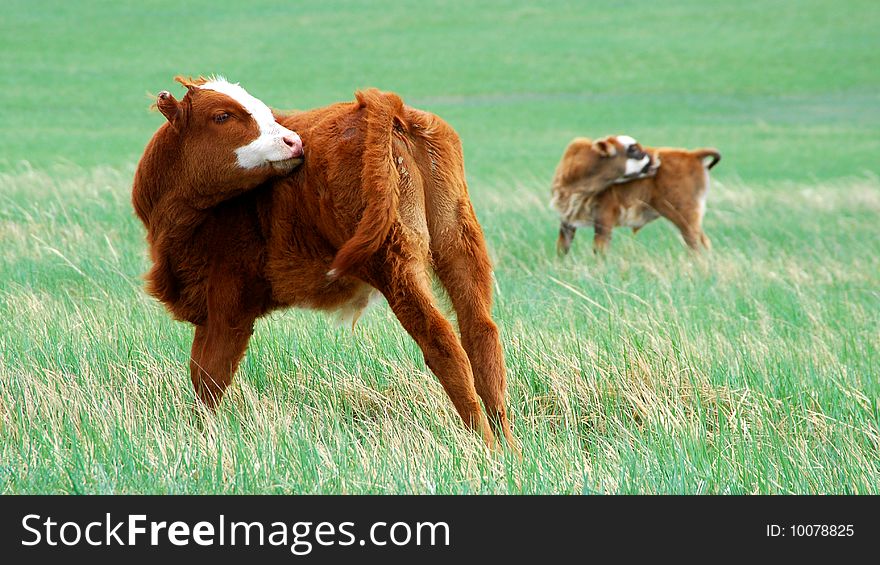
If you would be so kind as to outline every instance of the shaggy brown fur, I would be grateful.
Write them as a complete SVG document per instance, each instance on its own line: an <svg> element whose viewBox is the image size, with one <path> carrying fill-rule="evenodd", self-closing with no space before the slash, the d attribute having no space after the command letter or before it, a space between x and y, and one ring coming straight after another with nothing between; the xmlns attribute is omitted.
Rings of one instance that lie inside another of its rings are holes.
<svg viewBox="0 0 880 565"><path fill-rule="evenodd" d="M199 118L175 119L176 113L155 134L138 166L133 189L133 204L146 229L154 265L147 278L149 291L166 305L173 315L196 326L191 359L191 378L199 399L212 408L219 402L246 349L256 319L277 308L293 306L343 312L356 319L375 289L382 293L402 325L420 346L428 366L438 377L464 422L481 434L489 446L501 435L514 447L505 406L506 374L498 330L491 316L492 270L483 235L467 194L460 141L454 130L437 116L404 105L398 96L373 89L356 93L357 100L285 116L275 115L278 122L302 136L305 162L290 175L279 179L276 170L244 171L216 161L217 147L229 145L215 134L208 145L190 142L206 138ZM430 272L435 271L450 297L458 319L461 339L439 309L431 289ZM204 94L197 81L187 83L188 93L178 104L182 115L195 113ZM481 398L489 417L480 409Z"/></svg>
<svg viewBox="0 0 880 565"><path fill-rule="evenodd" d="M709 185L709 171L720 159L720 153L714 149L700 149L692 151L669 148L644 148L651 158L656 172L637 180L613 179L622 170L619 162L604 160L599 165L554 185L554 201L556 209L560 212L561 224L557 247L561 255L567 253L578 227L594 226L594 252L604 253L609 245L613 228L618 226L629 227L636 232L646 224L661 216L665 217L678 227L686 244L695 251L701 245L708 250L712 244L702 230L702 221L705 210L705 200ZM560 170L570 170L572 158L566 151L559 166ZM709 163L704 163L707 157L713 158Z"/></svg>

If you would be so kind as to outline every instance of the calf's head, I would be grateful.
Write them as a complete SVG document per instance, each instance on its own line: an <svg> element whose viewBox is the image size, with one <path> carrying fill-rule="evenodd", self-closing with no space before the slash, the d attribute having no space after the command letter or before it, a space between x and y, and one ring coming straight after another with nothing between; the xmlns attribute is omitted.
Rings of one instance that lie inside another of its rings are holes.
<svg viewBox="0 0 880 565"><path fill-rule="evenodd" d="M642 147L634 138L626 135L610 136L591 142L586 142L579 153L579 157L582 162L582 174L587 177L593 177L596 182L604 184L616 182L622 182L651 175L656 172L656 162Z"/></svg>
<svg viewBox="0 0 880 565"><path fill-rule="evenodd" d="M302 141L298 134L286 128L277 122L272 112L263 102L249 94L245 89L222 78L192 80L175 77L188 90L179 102L168 90L158 93L156 106L168 121L177 160L183 164L188 179L207 189L226 190L232 188L251 188L273 177L288 173L302 163L304 154Z"/></svg>

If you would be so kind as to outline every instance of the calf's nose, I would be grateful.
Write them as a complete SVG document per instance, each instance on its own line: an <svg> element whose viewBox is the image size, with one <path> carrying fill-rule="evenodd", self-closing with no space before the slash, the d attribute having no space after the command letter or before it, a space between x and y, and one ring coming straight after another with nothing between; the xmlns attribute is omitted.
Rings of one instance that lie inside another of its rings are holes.
<svg viewBox="0 0 880 565"><path fill-rule="evenodd" d="M301 157L303 154L303 148L302 141L298 134L292 133L293 134L283 137L282 139L286 146L288 146L292 151L292 158Z"/></svg>

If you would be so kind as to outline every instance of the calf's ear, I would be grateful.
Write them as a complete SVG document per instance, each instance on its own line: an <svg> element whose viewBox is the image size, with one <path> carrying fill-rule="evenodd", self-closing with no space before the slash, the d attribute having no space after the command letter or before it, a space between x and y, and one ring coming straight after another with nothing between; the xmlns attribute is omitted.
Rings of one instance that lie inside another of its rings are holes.
<svg viewBox="0 0 880 565"><path fill-rule="evenodd" d="M602 139L594 142L594 147L599 154L603 157L613 157L617 152L615 145L607 139Z"/></svg>
<svg viewBox="0 0 880 565"><path fill-rule="evenodd" d="M168 121L173 124L180 110L180 104L169 91L162 91L157 96L156 108L165 116Z"/></svg>
<svg viewBox="0 0 880 565"><path fill-rule="evenodd" d="M192 77L187 77L180 75L175 75L174 80L186 88L190 92L196 90L201 86L210 80L202 76L194 80Z"/></svg>

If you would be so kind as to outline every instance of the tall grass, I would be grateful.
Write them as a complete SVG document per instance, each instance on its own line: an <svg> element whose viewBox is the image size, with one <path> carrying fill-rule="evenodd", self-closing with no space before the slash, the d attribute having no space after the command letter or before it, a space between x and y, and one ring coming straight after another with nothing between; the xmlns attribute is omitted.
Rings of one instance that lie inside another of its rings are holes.
<svg viewBox="0 0 880 565"><path fill-rule="evenodd" d="M215 416L195 408L186 366L192 330L172 319L142 291L140 274L148 268L143 233L128 204L132 169L65 167L40 172L22 166L0 177L0 493L136 493L265 493L493 493L548 492L877 493L880 478L880 240L876 236L880 183L870 176L812 185L715 183L705 225L716 250L697 258L685 250L672 226L659 220L635 236L618 229L607 259L593 257L587 232L580 233L567 260L553 257L555 225L543 183L527 180L511 188L474 183L471 189L496 262L496 311L507 358L514 433L523 443L523 458L487 453L478 438L465 430L419 352L383 302L366 313L354 333L313 312L288 310L261 321L233 387Z"/></svg>

